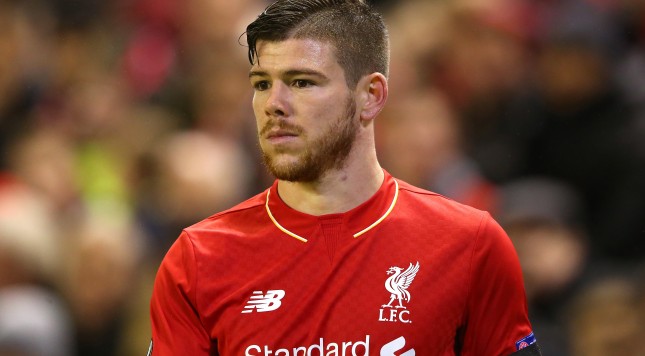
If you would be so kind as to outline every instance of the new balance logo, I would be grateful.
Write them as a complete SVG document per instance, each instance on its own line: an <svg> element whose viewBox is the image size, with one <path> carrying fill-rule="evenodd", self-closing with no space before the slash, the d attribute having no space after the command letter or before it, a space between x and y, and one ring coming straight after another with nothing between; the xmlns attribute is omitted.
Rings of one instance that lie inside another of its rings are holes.
<svg viewBox="0 0 645 356"><path fill-rule="evenodd" d="M398 354L394 353L398 351L405 347L405 338L402 336L386 344L381 348L380 352L380 356L393 356ZM397 355L403 356L415 356L415 349L409 349L409 350L399 354Z"/></svg>
<svg viewBox="0 0 645 356"><path fill-rule="evenodd" d="M250 313L254 311L261 312L266 312L273 311L277 309L281 306L281 301L285 295L285 290L268 290L264 295L262 291L254 291L252 295L241 313Z"/></svg>

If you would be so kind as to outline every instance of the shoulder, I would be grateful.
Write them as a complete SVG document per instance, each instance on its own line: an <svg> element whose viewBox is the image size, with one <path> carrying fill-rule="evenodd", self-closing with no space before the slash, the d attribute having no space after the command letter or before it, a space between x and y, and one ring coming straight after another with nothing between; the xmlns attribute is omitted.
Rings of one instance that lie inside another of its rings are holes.
<svg viewBox="0 0 645 356"><path fill-rule="evenodd" d="M439 219L447 219L456 223L463 222L467 222L471 223L475 222L480 223L484 220L491 219L490 214L486 212L458 202L451 199L440 194L417 187L398 179L399 187L399 195L400 203L407 213L414 214L423 214L424 216L433 217Z"/></svg>
<svg viewBox="0 0 645 356"><path fill-rule="evenodd" d="M264 208L266 196L266 190L226 210L217 213L192 225L185 228L184 232L191 237L199 236L210 233L224 232L241 229L247 227L251 227L258 223L265 214Z"/></svg>

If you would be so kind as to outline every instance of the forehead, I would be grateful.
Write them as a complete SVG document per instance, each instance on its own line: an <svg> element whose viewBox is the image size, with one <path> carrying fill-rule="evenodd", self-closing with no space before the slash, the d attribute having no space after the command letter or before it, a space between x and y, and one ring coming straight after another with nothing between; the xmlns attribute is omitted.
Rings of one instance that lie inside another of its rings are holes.
<svg viewBox="0 0 645 356"><path fill-rule="evenodd" d="M334 47L330 42L310 39L296 39L292 38L282 41L258 41L256 45L257 51L257 58L251 70L260 70L270 72L274 71L279 72L287 71L295 69L307 69L321 71L329 74L340 73L342 76L342 69L338 63Z"/></svg>

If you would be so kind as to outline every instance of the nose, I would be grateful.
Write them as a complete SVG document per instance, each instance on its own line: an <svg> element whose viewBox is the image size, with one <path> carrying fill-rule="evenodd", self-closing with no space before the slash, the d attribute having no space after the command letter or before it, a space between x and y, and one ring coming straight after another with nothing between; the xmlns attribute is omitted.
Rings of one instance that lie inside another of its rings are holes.
<svg viewBox="0 0 645 356"><path fill-rule="evenodd" d="M265 114L270 117L285 117L289 115L289 94L288 87L283 83L277 81L273 83L273 84L269 90L268 88L269 94L265 103Z"/></svg>

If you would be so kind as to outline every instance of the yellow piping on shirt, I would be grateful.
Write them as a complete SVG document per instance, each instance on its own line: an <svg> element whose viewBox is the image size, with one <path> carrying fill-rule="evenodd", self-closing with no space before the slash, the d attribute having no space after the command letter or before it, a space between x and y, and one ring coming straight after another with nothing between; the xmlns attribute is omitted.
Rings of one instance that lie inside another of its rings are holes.
<svg viewBox="0 0 645 356"><path fill-rule="evenodd" d="M355 239L356 238L362 235L367 232L373 228L381 222L390 214L394 207L397 201L399 189L399 187L398 183L396 179L394 179L395 187L395 194L392 202L390 206L383 216L382 216L372 224L366 228L357 233L353 235Z"/></svg>
<svg viewBox="0 0 645 356"><path fill-rule="evenodd" d="M269 205L269 199L270 191L271 190L267 191L266 203L265 205L268 215L276 227L288 235L293 237L303 242L308 242L308 240L294 233L281 226L273 216L270 210Z"/></svg>
<svg viewBox="0 0 645 356"><path fill-rule="evenodd" d="M396 179L394 179L395 187L395 194L391 204L387 211L377 220L369 226L353 235L354 239L358 237L369 231L380 223L390 214L394 207L398 199L399 187L398 183ZM281 225L279 223L274 217L269 207L269 203L270 189L267 193L265 207L269 217L275 226L280 230L286 234L299 240L303 242L308 242L308 240L288 230Z"/></svg>

